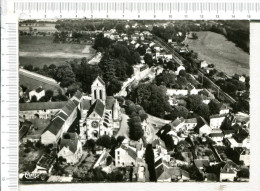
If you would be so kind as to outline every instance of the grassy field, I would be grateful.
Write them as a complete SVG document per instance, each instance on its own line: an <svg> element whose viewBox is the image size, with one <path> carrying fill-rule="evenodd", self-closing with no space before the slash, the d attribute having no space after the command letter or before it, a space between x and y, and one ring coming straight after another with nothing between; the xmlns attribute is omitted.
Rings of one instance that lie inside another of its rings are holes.
<svg viewBox="0 0 260 191"><path fill-rule="evenodd" d="M237 47L233 42L229 41L222 35L216 33L210 32L197 32L198 38L197 40L186 39L184 43L189 45L189 48L193 50L198 53L199 58L205 60L210 64L214 64L216 68L227 73L229 75L233 75L234 73L243 74L249 75L249 54L245 52L241 49Z"/></svg>
<svg viewBox="0 0 260 191"><path fill-rule="evenodd" d="M43 89L48 90L52 90L54 92L54 96L59 95L59 90L60 88L53 85L48 84L40 81L38 80L32 79L26 76L20 74L19 77L19 84L22 85L26 86L29 90L31 90L36 88L42 85Z"/></svg>
<svg viewBox="0 0 260 191"><path fill-rule="evenodd" d="M25 66L23 65L31 64L34 66L43 67L44 64L48 65L52 64L59 65L65 63L65 61L76 59L80 59L84 57L89 58L93 57L95 55L95 51L90 45L76 44L72 44L68 43L64 44L53 43L53 37L49 36L44 37L30 36L20 36L19 41L19 59L20 65Z"/></svg>

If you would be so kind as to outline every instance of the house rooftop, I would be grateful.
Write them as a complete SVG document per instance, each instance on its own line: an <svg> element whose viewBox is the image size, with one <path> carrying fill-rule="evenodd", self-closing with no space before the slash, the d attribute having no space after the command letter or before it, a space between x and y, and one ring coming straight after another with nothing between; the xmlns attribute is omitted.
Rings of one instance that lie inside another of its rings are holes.
<svg viewBox="0 0 260 191"><path fill-rule="evenodd" d="M224 134L222 133L212 133L208 136L213 137L224 137Z"/></svg>
<svg viewBox="0 0 260 191"><path fill-rule="evenodd" d="M34 90L38 93L39 93L44 90L41 86L37 88Z"/></svg>
<svg viewBox="0 0 260 191"><path fill-rule="evenodd" d="M197 168L204 168L209 166L209 160L205 159L194 159L194 163Z"/></svg>
<svg viewBox="0 0 260 191"><path fill-rule="evenodd" d="M212 115L211 114L210 119L217 118L221 118L226 116L226 114L215 114L217 115Z"/></svg>
<svg viewBox="0 0 260 191"><path fill-rule="evenodd" d="M127 152L129 156L135 160L136 160L137 156L136 150L135 152L133 149L122 144L121 147L123 149Z"/></svg>
<svg viewBox="0 0 260 191"><path fill-rule="evenodd" d="M42 110L46 109L44 110L53 109L60 109L66 105L67 101L64 101L60 102L41 102L25 103L19 103L19 110L21 111L38 110Z"/></svg>
<svg viewBox="0 0 260 191"><path fill-rule="evenodd" d="M197 123L197 118L191 118L189 119L185 119L185 123Z"/></svg>
<svg viewBox="0 0 260 191"><path fill-rule="evenodd" d="M68 147L71 152L74 153L78 150L77 149L79 139L78 135L74 132L75 133L71 133L67 132L68 133L64 133L60 143L60 149L62 149L64 147Z"/></svg>

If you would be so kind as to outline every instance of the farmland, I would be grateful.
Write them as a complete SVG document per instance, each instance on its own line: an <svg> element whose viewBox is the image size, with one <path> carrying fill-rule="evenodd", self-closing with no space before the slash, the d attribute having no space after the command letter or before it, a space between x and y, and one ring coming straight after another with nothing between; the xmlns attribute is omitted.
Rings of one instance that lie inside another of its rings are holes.
<svg viewBox="0 0 260 191"><path fill-rule="evenodd" d="M234 73L243 74L249 75L249 54L245 52L241 49L236 46L233 42L229 41L222 35L216 33L210 32L197 32L198 38L197 40L186 39L183 43L188 44L190 49L198 53L199 58L206 60L210 64L214 64L216 68L228 74L229 75L233 75Z"/></svg>
<svg viewBox="0 0 260 191"><path fill-rule="evenodd" d="M20 36L19 43L19 61L21 66L24 66L30 64L37 67L41 68L46 64L47 66L52 64L59 65L65 63L65 61L76 59L80 59L84 57L89 58L93 57L95 54L95 50L90 46L92 45L76 44L67 43L65 44L53 43L53 36Z"/></svg>

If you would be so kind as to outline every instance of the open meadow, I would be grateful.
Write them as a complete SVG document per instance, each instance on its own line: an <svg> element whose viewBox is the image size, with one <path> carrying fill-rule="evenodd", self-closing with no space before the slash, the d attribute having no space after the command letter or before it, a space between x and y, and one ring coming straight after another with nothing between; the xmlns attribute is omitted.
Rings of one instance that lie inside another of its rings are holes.
<svg viewBox="0 0 260 191"><path fill-rule="evenodd" d="M76 59L80 59L84 57L89 58L93 57L95 54L95 50L90 46L92 45L76 44L67 43L61 44L57 43L53 43L53 36L19 36L19 62L21 66L24 66L30 64L36 67L42 68L46 64L47 66L52 64L59 65L65 63L65 61L68 61Z"/></svg>
<svg viewBox="0 0 260 191"><path fill-rule="evenodd" d="M193 50L198 53L198 57L201 59L206 60L208 64L214 64L216 69L218 69L228 74L228 75L232 75L235 73L240 74L244 74L249 75L249 54L244 51L238 47L232 42L227 40L224 36L213 32L197 32L198 38L197 40L187 39L183 42L189 45L189 49Z"/></svg>

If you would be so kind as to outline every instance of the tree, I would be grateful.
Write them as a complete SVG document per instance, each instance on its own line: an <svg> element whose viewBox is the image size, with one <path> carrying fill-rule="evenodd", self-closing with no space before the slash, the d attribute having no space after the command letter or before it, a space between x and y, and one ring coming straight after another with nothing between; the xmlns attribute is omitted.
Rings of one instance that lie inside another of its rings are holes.
<svg viewBox="0 0 260 191"><path fill-rule="evenodd" d="M130 118L128 123L129 127L129 138L132 140L138 141L139 139L143 137L144 133L141 123L141 120L139 116L135 116L137 117Z"/></svg>
<svg viewBox="0 0 260 191"><path fill-rule="evenodd" d="M189 95L187 99L187 106L189 110L195 111L197 108L202 102L202 98L198 95Z"/></svg>
<svg viewBox="0 0 260 191"><path fill-rule="evenodd" d="M186 71L184 70L180 70L179 73L179 75L185 77L186 75Z"/></svg>
<svg viewBox="0 0 260 191"><path fill-rule="evenodd" d="M189 112L187 108L183 106L177 106L171 111L170 115L170 119L173 120L177 118L178 117L182 117L186 119L188 116Z"/></svg>
<svg viewBox="0 0 260 191"><path fill-rule="evenodd" d="M121 90L122 84L121 82L115 79L112 79L108 86L107 87L107 95L109 96L113 96L113 95Z"/></svg>
<svg viewBox="0 0 260 191"><path fill-rule="evenodd" d="M66 63L67 64L63 64L59 66L58 67L55 74L55 79L60 82L62 83L60 85L63 87L67 87L72 84L75 83L75 75L70 65Z"/></svg>
<svg viewBox="0 0 260 191"><path fill-rule="evenodd" d="M111 140L110 136L106 135L101 136L97 141L96 144L103 147L107 148L111 148L112 144L111 146Z"/></svg>
<svg viewBox="0 0 260 191"><path fill-rule="evenodd" d="M46 99L49 100L53 97L53 91L51 90L46 90L45 95Z"/></svg>
<svg viewBox="0 0 260 191"><path fill-rule="evenodd" d="M209 119L210 114L210 110L208 105L204 103L201 103L197 108L195 112L199 115L203 117L203 118L207 120L208 119Z"/></svg>
<svg viewBox="0 0 260 191"><path fill-rule="evenodd" d="M172 73L166 73L164 72L160 74L161 75L156 76L155 81L158 86L160 85L164 85L169 88L171 88L176 84L175 79L176 79L176 75Z"/></svg>
<svg viewBox="0 0 260 191"><path fill-rule="evenodd" d="M94 150L96 143L93 139L88 139L90 140L87 140L86 144L89 149Z"/></svg>
<svg viewBox="0 0 260 191"><path fill-rule="evenodd" d="M31 101L29 102L37 102L37 98L34 94L31 98Z"/></svg>
<svg viewBox="0 0 260 191"><path fill-rule="evenodd" d="M149 67L153 66L153 60L152 55L151 55L147 53L144 55L144 59L145 63L149 65Z"/></svg>
<svg viewBox="0 0 260 191"><path fill-rule="evenodd" d="M163 117L165 116L165 112L169 112L171 108L169 104L167 95L166 94L166 89L162 87L160 87L154 84L140 84L131 92L130 96L131 100L135 101L136 102L143 107L144 110L148 113L155 116L164 118Z"/></svg>
<svg viewBox="0 0 260 191"><path fill-rule="evenodd" d="M219 114L220 109L221 105L221 104L218 100L214 99L213 100L212 99L208 105L210 110L211 115L218 114Z"/></svg>
<svg viewBox="0 0 260 191"><path fill-rule="evenodd" d="M155 182L157 181L155 168L154 159L155 159L153 150L152 145L153 144L147 144L145 152L145 160L148 166L149 175L150 175L149 177L150 181Z"/></svg>
<svg viewBox="0 0 260 191"><path fill-rule="evenodd" d="M33 65L31 64L27 64L29 65L25 65L24 68L25 69L31 71L35 70L34 69Z"/></svg>

